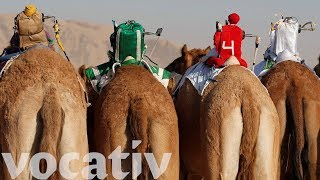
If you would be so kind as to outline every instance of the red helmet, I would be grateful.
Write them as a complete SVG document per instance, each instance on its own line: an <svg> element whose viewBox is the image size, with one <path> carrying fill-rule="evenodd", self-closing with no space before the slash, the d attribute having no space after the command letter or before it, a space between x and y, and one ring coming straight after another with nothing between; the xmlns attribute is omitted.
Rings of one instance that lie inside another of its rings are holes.
<svg viewBox="0 0 320 180"><path fill-rule="evenodd" d="M233 13L228 16L228 20L230 23L231 24L236 24L240 21L240 17L237 13Z"/></svg>

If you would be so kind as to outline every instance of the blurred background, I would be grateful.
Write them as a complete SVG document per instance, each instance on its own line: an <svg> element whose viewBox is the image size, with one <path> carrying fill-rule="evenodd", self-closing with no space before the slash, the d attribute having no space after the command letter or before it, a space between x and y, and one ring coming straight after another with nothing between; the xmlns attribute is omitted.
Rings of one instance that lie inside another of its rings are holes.
<svg viewBox="0 0 320 180"><path fill-rule="evenodd" d="M263 58L263 54L269 44L269 35L270 23L279 20L281 14L285 16L296 16L301 24L303 24L308 21L314 21L318 25L320 14L318 10L320 6L320 1L312 0L296 1L284 0L280 1L276 0L261 1L255 0L246 0L236 1L226 0L217 2L210 0L163 0L159 1L149 0L140 0L136 1L128 0L119 0L115 1L103 0L57 0L53 1L49 0L1 0L0 7L0 49L5 47L13 33L13 20L14 16L23 10L25 5L29 3L35 4L41 12L47 15L54 15L60 20L61 26L62 40L70 57L73 64L78 67L83 64L89 65L97 65L107 61L107 52L110 47L109 37L113 30L112 25L112 20L116 20L117 24L133 19L142 24L147 31L155 31L159 27L163 28L163 34L152 58L162 66L166 66L170 62L180 55L180 50L183 44L187 44L189 48L205 48L212 45L212 40L215 29L215 21L224 22L229 14L233 12L238 13L241 17L239 24L247 33L259 35L262 39L257 60L259 63ZM301 57L305 59L307 64L312 67L318 63L318 57L320 54L320 32L318 28L313 32L306 31L299 34L298 47ZM246 38L243 44L243 55L250 65L252 64L254 50L254 38ZM147 42L149 54L155 43L155 37L148 37ZM52 31L53 22L47 21L46 24L48 30Z"/></svg>

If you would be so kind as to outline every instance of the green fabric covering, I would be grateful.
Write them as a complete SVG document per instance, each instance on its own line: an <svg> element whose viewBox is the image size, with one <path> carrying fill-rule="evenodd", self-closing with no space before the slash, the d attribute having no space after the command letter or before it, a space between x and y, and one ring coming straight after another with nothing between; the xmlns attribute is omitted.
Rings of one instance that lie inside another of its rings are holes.
<svg viewBox="0 0 320 180"><path fill-rule="evenodd" d="M267 61L263 69L263 70L270 69L272 68L275 63L276 62L270 59L265 60Z"/></svg>
<svg viewBox="0 0 320 180"><path fill-rule="evenodd" d="M142 57L145 52L144 33L145 32L144 28L140 24L133 21L128 21L128 22L121 24L116 28L115 32L111 35L110 39L114 54L114 59L121 62L125 60L126 57L131 56L135 59L139 60L143 59Z"/></svg>
<svg viewBox="0 0 320 180"><path fill-rule="evenodd" d="M100 92L103 87L100 83L101 78L106 75L108 76L109 75L109 71L112 69L113 63L109 61L110 62L105 63L95 67L89 68L85 70L85 73L87 77L90 81L94 89L98 92ZM150 66L151 69L153 74L159 81L164 80L169 80L171 77L171 72L168 71L164 69L160 68L156 66ZM127 60L121 63L121 66L136 65L143 66L144 64L140 61L138 61L134 59L129 59L131 60Z"/></svg>
<svg viewBox="0 0 320 180"><path fill-rule="evenodd" d="M107 62L107 63L102 64L98 66L86 69L85 71L86 75L89 80L93 80L97 78L95 77L98 75L108 74L106 73L112 68L112 64L111 62ZM97 74L97 73L95 74L94 70L98 70L99 73Z"/></svg>
<svg viewBox="0 0 320 180"><path fill-rule="evenodd" d="M112 74L110 71L114 63L117 62L121 63L121 66L136 65L143 66L142 60L145 53L146 52L144 40L144 34L145 32L144 27L134 21L129 21L122 24L115 28L115 32L110 36L110 40L113 52L109 51L108 54L110 61L95 67L90 68L85 71L87 77L91 82L96 91L99 92L105 84L106 80L109 81ZM154 76L163 84L167 84L171 76L171 73L165 70L155 66L150 66ZM133 58L128 60L125 59L130 56Z"/></svg>

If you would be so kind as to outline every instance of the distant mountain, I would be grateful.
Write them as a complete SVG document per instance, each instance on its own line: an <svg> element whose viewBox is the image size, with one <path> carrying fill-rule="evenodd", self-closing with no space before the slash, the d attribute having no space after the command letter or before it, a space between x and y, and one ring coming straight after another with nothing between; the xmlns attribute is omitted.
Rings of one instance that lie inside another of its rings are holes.
<svg viewBox="0 0 320 180"><path fill-rule="evenodd" d="M95 66L107 61L107 53L109 49L111 49L109 38L113 30L112 26L83 22L73 21L67 20L69 21L59 21L61 32L61 39L70 58L75 67L78 67L84 64L87 66ZM180 56L180 49L182 46L177 45L161 37L153 54L151 58L156 62L162 67L164 67L179 56ZM7 46L10 39L13 33L14 15L5 15L0 15L0 48L1 50ZM146 37L146 43L148 48L147 55L149 55L156 42L156 37ZM53 23L51 20L47 20L45 24L46 26L46 30L49 31L54 39L53 27L52 29ZM58 46L56 45L56 49L62 54Z"/></svg>

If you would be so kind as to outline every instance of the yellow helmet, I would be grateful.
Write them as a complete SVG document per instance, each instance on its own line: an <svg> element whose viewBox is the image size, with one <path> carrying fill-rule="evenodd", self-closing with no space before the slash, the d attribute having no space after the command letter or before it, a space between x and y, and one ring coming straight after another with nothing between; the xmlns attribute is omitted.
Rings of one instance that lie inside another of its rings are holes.
<svg viewBox="0 0 320 180"><path fill-rule="evenodd" d="M32 4L28 4L26 7L25 5L24 14L29 17L33 16L36 12L37 10L36 6Z"/></svg>

